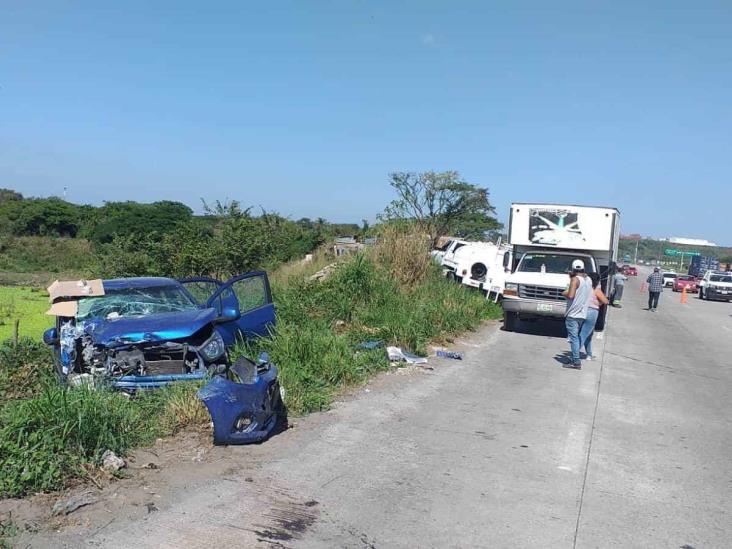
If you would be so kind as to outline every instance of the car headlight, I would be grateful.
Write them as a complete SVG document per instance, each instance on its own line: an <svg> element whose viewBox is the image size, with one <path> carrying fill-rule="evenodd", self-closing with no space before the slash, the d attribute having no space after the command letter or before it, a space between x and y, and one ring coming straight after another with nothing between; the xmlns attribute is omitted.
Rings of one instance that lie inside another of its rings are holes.
<svg viewBox="0 0 732 549"><path fill-rule="evenodd" d="M518 291L518 284L516 283L508 283L508 281L505 285L505 289L508 290L514 291Z"/></svg>
<svg viewBox="0 0 732 549"><path fill-rule="evenodd" d="M225 345L223 339L219 333L220 332L214 330L214 331L210 338L199 347L199 351L208 362L213 361L225 353Z"/></svg>

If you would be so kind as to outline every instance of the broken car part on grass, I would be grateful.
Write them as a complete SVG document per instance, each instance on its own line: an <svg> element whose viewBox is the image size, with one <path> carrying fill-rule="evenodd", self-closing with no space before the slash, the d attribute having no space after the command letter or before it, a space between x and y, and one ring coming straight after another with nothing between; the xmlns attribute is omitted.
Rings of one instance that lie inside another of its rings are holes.
<svg viewBox="0 0 732 549"><path fill-rule="evenodd" d="M238 373L243 368L231 363L229 350L236 343L267 335L275 323L275 312L267 275L263 272L251 272L223 282L207 277L179 280L164 278L133 278L92 281L56 282L48 289L52 305L48 313L56 317L56 326L44 332L44 341L53 348L56 371L61 380L71 385L107 385L128 393L165 386L173 382L212 379L201 397L211 412L217 441L228 444L255 438L240 433L269 434L269 418L252 412L252 408L281 410L277 369L266 360L253 375L245 379ZM239 410L231 432L225 433L216 426L234 410ZM256 427L242 429L247 420ZM267 396L274 388L277 396Z"/></svg>
<svg viewBox="0 0 732 549"><path fill-rule="evenodd" d="M285 422L286 416L282 396L282 390L279 384L277 368L271 364L267 355L263 354L256 363L242 356L230 369L227 376L216 376L206 385L198 391L198 395L208 410L212 418L215 444L241 444L259 442L267 438L275 429L279 422Z"/></svg>

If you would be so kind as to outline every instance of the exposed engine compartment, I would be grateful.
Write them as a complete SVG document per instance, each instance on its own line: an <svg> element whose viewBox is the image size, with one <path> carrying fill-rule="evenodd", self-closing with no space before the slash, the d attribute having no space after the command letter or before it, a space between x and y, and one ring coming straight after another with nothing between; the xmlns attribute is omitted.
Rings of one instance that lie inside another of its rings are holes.
<svg viewBox="0 0 732 549"><path fill-rule="evenodd" d="M59 333L61 370L64 375L85 374L113 378L130 375L139 376L148 376L172 374L186 374L198 371L205 371L219 365L206 359L199 350L212 339L213 329L209 326L183 341L127 341L123 339L116 341L111 345L99 345L94 340L95 323L91 321L78 321L73 318L65 318L60 321ZM222 363L226 362L225 352L217 360Z"/></svg>

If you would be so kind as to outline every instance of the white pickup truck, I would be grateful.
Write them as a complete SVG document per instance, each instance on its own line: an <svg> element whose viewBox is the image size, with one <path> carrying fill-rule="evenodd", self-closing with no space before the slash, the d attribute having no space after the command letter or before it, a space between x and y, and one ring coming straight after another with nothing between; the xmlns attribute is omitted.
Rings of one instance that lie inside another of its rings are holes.
<svg viewBox="0 0 732 549"><path fill-rule="evenodd" d="M488 243L486 245L475 248L461 271L462 283L468 286L474 287L484 292L489 299L497 300L502 296L505 285L505 280L511 271L512 248L507 245Z"/></svg>
<svg viewBox="0 0 732 549"><path fill-rule="evenodd" d="M546 204L518 204L512 204L509 225L509 241L513 248L513 262L511 274L506 277L502 303L504 314L504 330L515 331L519 320L538 319L562 319L566 311L566 300L562 294L570 282L569 274L573 260L580 259L584 262L586 272L596 272L600 274L602 287L608 296L612 290L612 276L617 256L619 236L619 213L617 209L582 206ZM595 328L602 331L605 323L606 310L603 306Z"/></svg>

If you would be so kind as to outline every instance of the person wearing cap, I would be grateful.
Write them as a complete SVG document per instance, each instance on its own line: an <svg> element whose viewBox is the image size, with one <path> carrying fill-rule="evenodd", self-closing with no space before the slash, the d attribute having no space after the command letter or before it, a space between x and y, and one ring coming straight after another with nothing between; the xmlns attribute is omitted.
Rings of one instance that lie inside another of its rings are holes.
<svg viewBox="0 0 732 549"><path fill-rule="evenodd" d="M583 324L587 317L589 307L593 292L591 280L585 273L585 266L583 260L575 259L572 263L572 273L569 288L562 293L567 299L565 322L571 349L571 363L564 366L568 368L581 369L580 350L581 346L580 333Z"/></svg>
<svg viewBox="0 0 732 549"><path fill-rule="evenodd" d="M660 294L663 290L663 275L661 272L659 267L654 267L654 271L647 279L649 296L648 301L648 310L652 312L656 312L658 305Z"/></svg>

